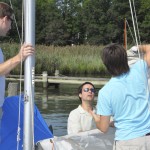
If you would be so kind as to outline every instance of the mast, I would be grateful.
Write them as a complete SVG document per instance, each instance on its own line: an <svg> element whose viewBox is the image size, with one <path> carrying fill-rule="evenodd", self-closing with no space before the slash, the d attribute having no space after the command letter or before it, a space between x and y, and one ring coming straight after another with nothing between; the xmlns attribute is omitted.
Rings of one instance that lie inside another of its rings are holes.
<svg viewBox="0 0 150 150"><path fill-rule="evenodd" d="M34 84L35 66L35 56L28 56L26 60L25 59L24 71L25 69L24 78L24 123L23 140L23 150L33 150L34 148ZM25 27L25 43L29 43L33 45L34 47L35 43L35 0L24 0L24 9Z"/></svg>
<svg viewBox="0 0 150 150"><path fill-rule="evenodd" d="M126 25L126 19L125 17L124 24L124 47L127 51L127 38Z"/></svg>

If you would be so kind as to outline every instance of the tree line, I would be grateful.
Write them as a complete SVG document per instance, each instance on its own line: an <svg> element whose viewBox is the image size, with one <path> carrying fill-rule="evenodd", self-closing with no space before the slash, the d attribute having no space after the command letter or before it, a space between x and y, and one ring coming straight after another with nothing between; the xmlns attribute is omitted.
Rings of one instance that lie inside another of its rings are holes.
<svg viewBox="0 0 150 150"><path fill-rule="evenodd" d="M115 42L123 44L124 40L124 29L125 17L127 21L127 40L129 44L135 44L134 31L129 1L121 0L36 0L36 43L41 44L47 45L62 46L75 44L78 45L86 44L93 45L105 45L109 43ZM137 20L140 36L139 38L141 42L148 43L150 42L150 0L131 0L132 4L134 4L133 11L135 8L135 12L133 12L137 18L134 18ZM13 0L12 3L18 28L20 33L22 32L22 0ZM19 41L15 23L13 25L12 30L7 38L1 40L9 40L14 42ZM4 1L9 4L8 0Z"/></svg>

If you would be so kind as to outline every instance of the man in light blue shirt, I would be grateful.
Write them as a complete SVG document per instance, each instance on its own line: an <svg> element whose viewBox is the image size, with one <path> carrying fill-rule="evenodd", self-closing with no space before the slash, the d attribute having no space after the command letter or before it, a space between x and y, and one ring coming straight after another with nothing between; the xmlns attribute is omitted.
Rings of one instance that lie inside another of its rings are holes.
<svg viewBox="0 0 150 150"><path fill-rule="evenodd" d="M3 102L4 104L5 88L5 75L9 74L11 70L12 70L19 64L26 59L29 55L33 55L34 53L34 48L29 44L26 44L22 45L18 54L17 54L13 57L5 61L4 60L3 52L2 51L0 47L0 126L1 124L2 110ZM13 19L13 11L11 7L7 4L3 2L0 2L0 36L6 36L6 35L11 28L11 26ZM1 129L1 126L0 128ZM0 132L1 134L1 131Z"/></svg>
<svg viewBox="0 0 150 150"><path fill-rule="evenodd" d="M112 76L110 80L99 92L98 96L97 111L97 115L91 112L95 120L97 127L103 132L107 132L109 126L110 116L112 115L114 119L114 123L116 128L114 150L136 149L142 149L147 150L150 146L150 137L147 136L150 135L150 111L149 102L150 100L148 88L148 69L150 65L150 45L139 46L140 50L144 52L144 60L139 60L129 68L128 63L127 54L125 50L121 45L117 44L111 44L103 49L102 54L102 59L107 69Z"/></svg>

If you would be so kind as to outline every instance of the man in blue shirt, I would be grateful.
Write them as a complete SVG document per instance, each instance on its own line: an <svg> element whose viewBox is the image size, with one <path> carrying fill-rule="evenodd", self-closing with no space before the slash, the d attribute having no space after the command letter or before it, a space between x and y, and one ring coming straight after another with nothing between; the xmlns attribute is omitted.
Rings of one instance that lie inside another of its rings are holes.
<svg viewBox="0 0 150 150"><path fill-rule="evenodd" d="M150 136L149 138L150 132L150 101L148 85L148 69L150 65L150 45L139 46L139 49L144 52L144 60L139 60L129 68L128 63L127 54L124 48L120 45L115 43L107 46L102 50L102 60L107 69L112 76L109 82L100 90L98 94L97 111L97 115L92 112L91 113L93 116L96 123L98 129L99 129L103 132L107 132L109 127L110 117L113 116L114 120L114 124L116 128L114 150L126 150L133 149L143 150L150 149Z"/></svg>
<svg viewBox="0 0 150 150"><path fill-rule="evenodd" d="M1 120L3 112L2 111L2 107L4 102L5 92L5 75L9 74L11 70L12 70L29 56L34 54L34 49L31 44L26 44L22 45L18 53L13 57L5 61L4 60L3 52L2 51L0 47L0 129L1 127ZM13 11L11 7L7 4L3 2L0 2L0 36L4 37L8 33L11 28L11 26L13 19Z"/></svg>

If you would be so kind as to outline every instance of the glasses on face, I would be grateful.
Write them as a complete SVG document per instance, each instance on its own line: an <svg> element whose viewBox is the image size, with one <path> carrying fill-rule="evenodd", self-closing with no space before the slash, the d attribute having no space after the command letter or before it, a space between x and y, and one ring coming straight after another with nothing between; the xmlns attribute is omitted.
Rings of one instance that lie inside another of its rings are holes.
<svg viewBox="0 0 150 150"><path fill-rule="evenodd" d="M13 23L13 19L9 16L6 17L12 22L10 23Z"/></svg>
<svg viewBox="0 0 150 150"><path fill-rule="evenodd" d="M92 91L90 92L95 93L95 89L93 88L88 89L90 88L88 88L83 89L84 92L87 92Z"/></svg>

